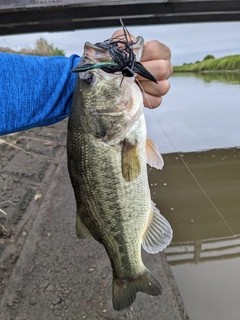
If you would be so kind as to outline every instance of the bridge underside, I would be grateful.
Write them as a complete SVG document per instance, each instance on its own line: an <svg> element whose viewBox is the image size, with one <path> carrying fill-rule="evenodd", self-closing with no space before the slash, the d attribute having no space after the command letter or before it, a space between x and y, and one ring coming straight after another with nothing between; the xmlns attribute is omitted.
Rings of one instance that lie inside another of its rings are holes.
<svg viewBox="0 0 240 320"><path fill-rule="evenodd" d="M145 1L141 0L137 1L97 0L23 0L2 0L0 6L0 35L5 35L51 31L63 31L92 28L111 27L119 26L119 18L121 17L127 26L136 25L170 24L177 23L210 22L240 21L240 1L236 0L201 0L197 1L187 0Z"/></svg>

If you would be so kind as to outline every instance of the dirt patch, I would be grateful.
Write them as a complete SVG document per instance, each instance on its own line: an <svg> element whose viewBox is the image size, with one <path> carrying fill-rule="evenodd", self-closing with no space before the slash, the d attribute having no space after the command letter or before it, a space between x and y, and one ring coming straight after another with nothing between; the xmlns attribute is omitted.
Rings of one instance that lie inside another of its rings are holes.
<svg viewBox="0 0 240 320"><path fill-rule="evenodd" d="M0 267L0 298L1 298L7 285L13 269L19 256L18 253L12 253L14 254L10 254L5 260L3 265L1 266Z"/></svg>

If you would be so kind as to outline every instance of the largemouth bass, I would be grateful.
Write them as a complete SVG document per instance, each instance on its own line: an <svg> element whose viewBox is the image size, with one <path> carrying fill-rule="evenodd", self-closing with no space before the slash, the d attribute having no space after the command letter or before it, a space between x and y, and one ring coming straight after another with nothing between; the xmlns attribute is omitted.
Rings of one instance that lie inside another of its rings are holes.
<svg viewBox="0 0 240 320"><path fill-rule="evenodd" d="M145 120L143 112L143 103L142 94L133 77L124 77L120 74L113 74L107 73L100 69L91 69L79 74L76 85L71 112L69 119L67 145L69 172L77 203L76 230L78 238L94 238L104 246L109 257L113 272L113 282L112 289L114 310L122 310L131 305L135 299L138 291L144 292L150 295L161 295L161 286L142 262L141 253L141 244L148 253L157 253L165 248L170 242L172 238L172 230L169 224L152 202L148 183L147 170L147 163L159 169L163 166L163 161L153 141L147 138ZM107 51L86 42L84 49L84 55L79 65L111 60ZM140 59L144 42L143 38L139 37L134 47L136 56Z"/></svg>

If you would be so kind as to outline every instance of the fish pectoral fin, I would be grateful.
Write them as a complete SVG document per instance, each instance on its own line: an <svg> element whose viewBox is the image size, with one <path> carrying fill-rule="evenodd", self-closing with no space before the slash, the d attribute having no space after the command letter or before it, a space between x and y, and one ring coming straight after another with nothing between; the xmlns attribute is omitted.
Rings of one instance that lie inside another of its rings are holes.
<svg viewBox="0 0 240 320"><path fill-rule="evenodd" d="M83 239L87 239L92 238L92 236L88 229L82 221L82 220L79 215L77 211L76 220L76 233L78 238Z"/></svg>
<svg viewBox="0 0 240 320"><path fill-rule="evenodd" d="M157 145L149 138L147 136L146 145L146 152L147 162L151 167L155 167L157 169L162 169L164 165L164 161L160 153L159 153Z"/></svg>
<svg viewBox="0 0 240 320"><path fill-rule="evenodd" d="M135 180L140 174L141 172L141 168L139 155L138 148L138 142L132 143L126 139L123 141L122 152L122 173L123 177L127 182L131 182Z"/></svg>
<svg viewBox="0 0 240 320"><path fill-rule="evenodd" d="M139 291L144 292L152 296L160 295L162 291L161 285L158 282L150 273L146 268L146 271L138 277L134 279L130 280L118 279L113 276L113 289L112 287L113 295L113 306L115 310L119 311L127 308L133 303L136 298L136 293Z"/></svg>
<svg viewBox="0 0 240 320"><path fill-rule="evenodd" d="M172 239L173 233L172 229L169 223L160 213L153 202L152 203L152 213L150 217L150 221L148 226L143 237L143 241L142 245L143 249L149 253L157 253L161 251L167 247L170 243Z"/></svg>

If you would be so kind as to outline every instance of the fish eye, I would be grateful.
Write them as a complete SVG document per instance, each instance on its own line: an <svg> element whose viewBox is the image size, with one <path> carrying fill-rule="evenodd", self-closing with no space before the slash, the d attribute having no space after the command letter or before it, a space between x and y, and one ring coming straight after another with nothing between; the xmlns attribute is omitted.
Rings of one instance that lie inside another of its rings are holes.
<svg viewBox="0 0 240 320"><path fill-rule="evenodd" d="M82 79L83 80L85 84L90 85L92 85L94 81L94 75L90 72L89 72L85 74Z"/></svg>

